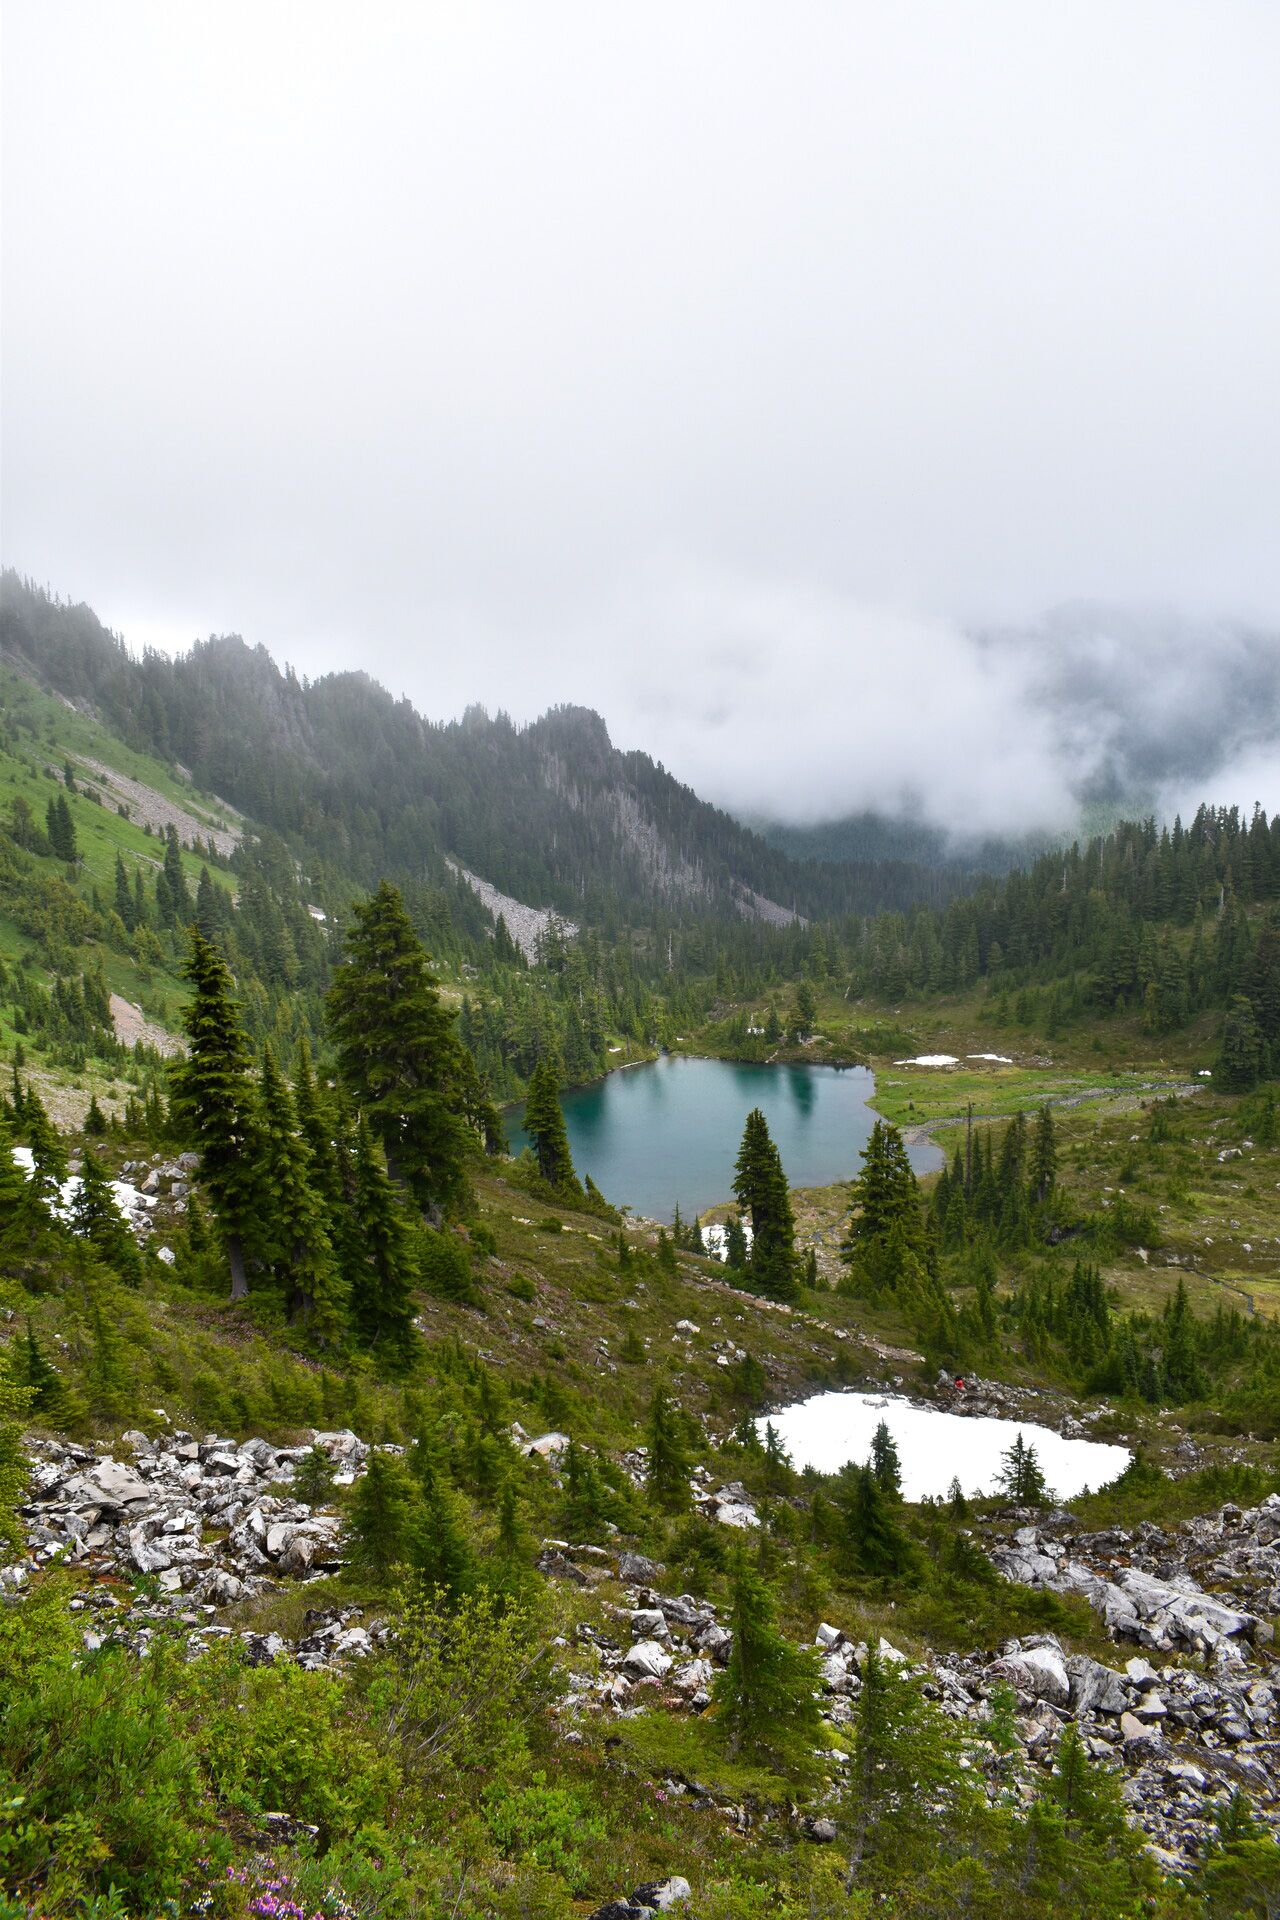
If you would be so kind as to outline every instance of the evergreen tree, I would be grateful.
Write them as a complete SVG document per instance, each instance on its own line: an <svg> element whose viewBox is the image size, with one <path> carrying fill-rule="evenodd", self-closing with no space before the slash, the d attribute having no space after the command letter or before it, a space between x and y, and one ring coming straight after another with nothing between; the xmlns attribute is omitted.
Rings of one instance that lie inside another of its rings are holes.
<svg viewBox="0 0 1280 1920"><path fill-rule="evenodd" d="M649 1409L647 1431L648 1454L646 1482L650 1498L666 1512L680 1512L687 1508L690 1500L689 1477L691 1465L685 1444L680 1417L663 1386L655 1388Z"/></svg>
<svg viewBox="0 0 1280 1920"><path fill-rule="evenodd" d="M118 1207L102 1166L87 1146L83 1153L79 1182L70 1204L69 1223L73 1232L90 1244L103 1260L122 1278L135 1284L142 1278L142 1263L137 1244Z"/></svg>
<svg viewBox="0 0 1280 1920"><path fill-rule="evenodd" d="M1005 1454L999 1479L1002 1488L1010 1500L1019 1505L1036 1506L1044 1504L1049 1497L1047 1486L1034 1446L1025 1442L1020 1430L1012 1446Z"/></svg>
<svg viewBox="0 0 1280 1920"><path fill-rule="evenodd" d="M191 897L182 862L180 844L175 826L171 823L167 826L163 871L172 923L181 928L189 927L193 917Z"/></svg>
<svg viewBox="0 0 1280 1920"><path fill-rule="evenodd" d="M108 1132L108 1121L94 1093L91 1097L82 1128L86 1135L100 1138Z"/></svg>
<svg viewBox="0 0 1280 1920"><path fill-rule="evenodd" d="M28 1086L25 1094L23 1119L34 1164L28 1192L30 1202L48 1216L56 1214L61 1208L62 1187L67 1178L67 1155L59 1134L53 1125L34 1087Z"/></svg>
<svg viewBox="0 0 1280 1920"><path fill-rule="evenodd" d="M375 1580L385 1581L396 1567L409 1563L420 1519L420 1505L414 1483L401 1459L375 1449L369 1453L365 1474L357 1480L352 1496L348 1525L352 1560Z"/></svg>
<svg viewBox="0 0 1280 1920"><path fill-rule="evenodd" d="M233 994L230 973L219 951L197 930L193 930L184 975L193 985L193 996L182 1017L188 1038L188 1056L172 1070L172 1116L201 1152L201 1177L213 1203L231 1271L233 1301L248 1294L247 1253L262 1225L259 1162L262 1132L254 1088L249 1075L249 1049Z"/></svg>
<svg viewBox="0 0 1280 1920"><path fill-rule="evenodd" d="M422 1495L412 1551L412 1567L427 1592L440 1592L453 1604L474 1585L475 1565L460 1497L444 1475L431 1469L418 1477Z"/></svg>
<svg viewBox="0 0 1280 1920"><path fill-rule="evenodd" d="M346 1273L350 1286L351 1316L359 1338L368 1346L381 1346L402 1360L413 1346L413 1289L417 1276L408 1227L397 1193L383 1170L367 1119L362 1114L357 1130L353 1161L354 1189L350 1205L351 1231Z"/></svg>
<svg viewBox="0 0 1280 1920"><path fill-rule="evenodd" d="M216 938L223 923L222 901L220 891L212 881L208 868L202 865L197 889L194 918L196 924L208 939Z"/></svg>
<svg viewBox="0 0 1280 1920"><path fill-rule="evenodd" d="M1169 1398L1177 1403L1201 1397L1205 1390L1205 1379L1198 1360L1196 1326L1190 1307L1185 1282L1180 1275L1173 1296L1165 1308L1162 1322L1164 1387Z"/></svg>
<svg viewBox="0 0 1280 1920"><path fill-rule="evenodd" d="M628 1312L625 1323L625 1332L618 1354L619 1360L628 1365L641 1365L647 1361L647 1352L644 1341L633 1313Z"/></svg>
<svg viewBox="0 0 1280 1920"><path fill-rule="evenodd" d="M563 1492L562 1523L567 1538L574 1543L598 1543L615 1515L616 1501L591 1454L571 1440L562 1461Z"/></svg>
<svg viewBox="0 0 1280 1920"><path fill-rule="evenodd" d="M115 1320L108 1292L102 1281L102 1269L91 1266L89 1254L80 1246L75 1246L71 1256L72 1269L85 1304L84 1316L89 1338L89 1353L86 1371L86 1382L91 1411L102 1420L112 1421L121 1417L128 1403L129 1385L126 1350Z"/></svg>
<svg viewBox="0 0 1280 1920"><path fill-rule="evenodd" d="M902 1528L871 1465L842 1469L837 1502L842 1522L840 1558L849 1571L877 1577L898 1576L914 1565L916 1551Z"/></svg>
<svg viewBox="0 0 1280 1920"><path fill-rule="evenodd" d="M29 1466L23 1447L23 1434L31 1409L33 1393L15 1379L8 1356L0 1354L0 1544L6 1548L10 1558L18 1557L25 1542L18 1509L26 1491Z"/></svg>
<svg viewBox="0 0 1280 1920"><path fill-rule="evenodd" d="M1223 1025L1221 1049L1215 1072L1217 1084L1227 1092L1249 1091L1257 1082L1265 1070L1267 1048L1251 1002L1243 995L1235 995Z"/></svg>
<svg viewBox="0 0 1280 1920"><path fill-rule="evenodd" d="M901 1497L901 1466L897 1447L887 1423L882 1420L877 1426L873 1435L870 1458L870 1464L875 1478L882 1492L894 1498Z"/></svg>
<svg viewBox="0 0 1280 1920"><path fill-rule="evenodd" d="M795 1646L776 1626L776 1607L763 1575L739 1552L732 1571L730 1625L733 1638L728 1663L712 1687L718 1728L733 1755L746 1755L791 1771L810 1762L811 1750L820 1743L822 1724L816 1697L819 1687L818 1658L812 1649Z"/></svg>
<svg viewBox="0 0 1280 1920"><path fill-rule="evenodd" d="M293 1092L294 1107L298 1129L310 1153L310 1179L331 1216L337 1214L348 1199L351 1180L345 1141L338 1143L343 1129L328 1090L318 1083L313 1067L309 1043L304 1033L299 1044Z"/></svg>
<svg viewBox="0 0 1280 1920"><path fill-rule="evenodd" d="M816 1004L812 988L807 980L802 979L798 984L795 991L795 1006L793 1032L796 1040L804 1040L813 1033L816 1022Z"/></svg>
<svg viewBox="0 0 1280 1920"><path fill-rule="evenodd" d="M865 1658L841 1811L848 1858L847 1888L895 1886L907 1880L913 1866L941 1853L943 1859L963 1849L946 1845L947 1828L961 1830L978 1797L962 1765L959 1732L926 1699L917 1680L873 1649ZM924 1909L937 1914L963 1910L948 1903Z"/></svg>
<svg viewBox="0 0 1280 1920"><path fill-rule="evenodd" d="M334 1481L334 1469L326 1450L314 1443L296 1466L292 1486L293 1497L310 1506L322 1505L332 1492Z"/></svg>
<svg viewBox="0 0 1280 1920"><path fill-rule="evenodd" d="M31 1197L28 1183L13 1157L12 1136L7 1118L0 1112L0 1245L26 1226L30 1218Z"/></svg>
<svg viewBox="0 0 1280 1920"><path fill-rule="evenodd" d="M371 898L356 905L344 943L345 958L335 973L327 1004L340 1075L380 1139L392 1179L406 1183L423 1212L438 1220L442 1209L459 1203L465 1190L464 1160L467 1130L462 1101L463 1056L426 955L395 887L384 880Z"/></svg>
<svg viewBox="0 0 1280 1920"><path fill-rule="evenodd" d="M545 1056L538 1061L530 1081L523 1119L524 1128L531 1138L541 1177L550 1186L569 1195L579 1191L571 1155L563 1113L559 1099L558 1077L550 1056Z"/></svg>
<svg viewBox="0 0 1280 1920"><path fill-rule="evenodd" d="M740 1215L734 1211L727 1218L724 1235L727 1267L736 1272L744 1272L748 1264L748 1249Z"/></svg>
<svg viewBox="0 0 1280 1920"><path fill-rule="evenodd" d="M889 1122L877 1120L862 1155L863 1167L851 1186L852 1208L841 1252L846 1264L856 1265L875 1255L895 1233L907 1247L918 1247L923 1236L918 1187L900 1131Z"/></svg>
<svg viewBox="0 0 1280 1920"><path fill-rule="evenodd" d="M78 860L78 847L74 819L65 793L61 792L49 801L46 813L46 829L50 848L56 857L70 864Z"/></svg>
<svg viewBox="0 0 1280 1920"><path fill-rule="evenodd" d="M1056 1143L1054 1122L1050 1106L1046 1101L1039 1109L1032 1139L1030 1180L1032 1201L1042 1205L1049 1197L1056 1182Z"/></svg>
<svg viewBox="0 0 1280 1920"><path fill-rule="evenodd" d="M126 868L121 854L117 852L115 860L114 877L114 898L115 910L127 931L132 933L137 923L135 916L135 899L129 884Z"/></svg>
<svg viewBox="0 0 1280 1920"><path fill-rule="evenodd" d="M748 1267L754 1289L780 1302L794 1299L797 1289L793 1212L783 1166L762 1110L756 1108L748 1115L735 1167L733 1190L739 1204L751 1217L752 1243Z"/></svg>
<svg viewBox="0 0 1280 1920"><path fill-rule="evenodd" d="M316 1323L319 1331L331 1334L336 1326L338 1279L323 1203L310 1179L310 1151L298 1128L289 1088L277 1069L270 1046L264 1048L259 1087L259 1220L257 1242L262 1260L271 1267L293 1313Z"/></svg>

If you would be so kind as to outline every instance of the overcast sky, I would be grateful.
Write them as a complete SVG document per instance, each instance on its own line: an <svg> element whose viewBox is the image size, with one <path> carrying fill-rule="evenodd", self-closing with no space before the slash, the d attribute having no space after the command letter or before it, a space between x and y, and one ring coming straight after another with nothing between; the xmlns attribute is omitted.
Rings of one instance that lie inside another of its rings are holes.
<svg viewBox="0 0 1280 1920"><path fill-rule="evenodd" d="M8 562L95 608L130 641L175 647L210 631L238 631L309 673L359 664L437 717L477 700L524 718L561 699L598 706L621 745L646 747L711 797L808 819L883 800L983 826L1047 822L1122 762L1160 784L1280 805L1280 16L1275 0L862 0L653 4L271 4L6 0L4 11L3 551ZM1126 611L1045 619L1078 600Z"/></svg>

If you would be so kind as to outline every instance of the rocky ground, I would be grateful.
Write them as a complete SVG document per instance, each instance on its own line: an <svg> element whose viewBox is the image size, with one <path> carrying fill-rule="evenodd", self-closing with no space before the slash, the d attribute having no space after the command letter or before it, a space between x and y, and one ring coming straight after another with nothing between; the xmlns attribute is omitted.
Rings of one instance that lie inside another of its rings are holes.
<svg viewBox="0 0 1280 1920"><path fill-rule="evenodd" d="M1073 1536L1068 1515L1049 1523L1057 1535L1052 1553L1039 1527L1023 1526L992 1557L1008 1577L1101 1596L1100 1611L1112 1638L1167 1656L1159 1666L1138 1652L1109 1665L1065 1650L1052 1634L1009 1640L994 1653L930 1657L923 1666L926 1690L953 1716L978 1726L989 1715L992 1692L1002 1682L1015 1691L1023 1784L1030 1794L1038 1771L1050 1764L1061 1727L1076 1720L1093 1759L1124 1768L1124 1797L1156 1854L1170 1871L1191 1864L1211 1831L1213 1805L1244 1787L1263 1821L1280 1833L1280 1668L1272 1656L1272 1626L1262 1615L1280 1607L1280 1494L1248 1512L1229 1505L1170 1534L1146 1525L1131 1533ZM657 1584L660 1569L632 1554L615 1563L627 1604L607 1608L601 1629L580 1629L580 1642L593 1656L591 1667L574 1675L565 1709L628 1714L663 1698L673 1708L697 1712L707 1705L715 1667L727 1663L732 1637L709 1602L687 1594L665 1595ZM827 1622L818 1628L826 1717L838 1728L853 1720L867 1649ZM542 1561L545 1571L588 1584L605 1578L610 1555L556 1543ZM834 1839L834 1825L820 1818L810 1822L810 1838ZM668 1782L672 1790L706 1796L695 1781ZM881 1639L879 1655L897 1662L906 1656ZM1232 1597L1205 1591L1191 1568ZM726 1807L735 1823L748 1821L746 1809ZM1049 1567L1070 1577L1045 1579Z"/></svg>
<svg viewBox="0 0 1280 1920"><path fill-rule="evenodd" d="M1280 1679L1268 1616L1280 1611L1280 1494L1248 1511L1232 1505L1168 1531L1150 1525L1083 1534L1066 1511L1023 1517L989 1542L995 1566L1013 1581L1087 1595L1118 1649L1114 1665L1069 1652L1050 1634L1008 1641L997 1650L925 1659L924 1684L946 1713L977 1728L985 1719L998 1684L1013 1688L1021 1749L1013 1768L1028 1795L1068 1721L1078 1721L1091 1756L1122 1768L1132 1815L1167 1868L1189 1865L1210 1829L1213 1804L1242 1786L1263 1820L1280 1832ZM292 1483L312 1446L326 1455L335 1487L354 1484L369 1454L365 1441L344 1430L314 1433L310 1445L286 1447L216 1435L125 1433L114 1457L60 1440L32 1440L25 1560L0 1570L0 1590L19 1595L39 1567L58 1561L79 1577L86 1646L117 1638L138 1649L161 1624L184 1626L192 1654L235 1631L255 1662L287 1657L316 1668L367 1655L385 1639L385 1627L358 1608L310 1610L296 1640L231 1626L224 1612L288 1582L308 1582L343 1565L342 1521L332 1505L298 1499ZM727 1662L733 1639L715 1604L694 1594L668 1592L660 1566L634 1553L548 1540L537 1561L546 1576L599 1592L595 1617L577 1627L559 1713L568 1736L585 1717L624 1718L654 1706L696 1715L707 1707L716 1670ZM853 1720L867 1649L831 1623L818 1627L824 1713L836 1729ZM757 1519L743 1490L699 1478L694 1497L709 1515L732 1527L751 1527ZM672 1779L667 1788L745 1828L755 1816L692 1779ZM665 1910L640 1888L600 1909L601 1918ZM562 1436L516 1433L513 1442L554 1462ZM805 1829L816 1842L835 1838L834 1824L817 1815ZM881 1657L902 1662L903 1653L881 1640Z"/></svg>

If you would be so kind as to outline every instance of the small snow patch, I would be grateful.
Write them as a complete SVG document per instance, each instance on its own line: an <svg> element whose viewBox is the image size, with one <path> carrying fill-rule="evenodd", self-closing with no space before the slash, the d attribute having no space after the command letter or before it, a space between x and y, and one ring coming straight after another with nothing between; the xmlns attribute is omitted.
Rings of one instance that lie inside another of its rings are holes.
<svg viewBox="0 0 1280 1920"><path fill-rule="evenodd" d="M1002 1064L1014 1064L1010 1057L991 1052L980 1052L967 1055L968 1059L985 1061Z"/></svg>
<svg viewBox="0 0 1280 1920"><path fill-rule="evenodd" d="M952 1067L959 1064L958 1057L940 1052L939 1054L928 1054L895 1061L895 1066Z"/></svg>

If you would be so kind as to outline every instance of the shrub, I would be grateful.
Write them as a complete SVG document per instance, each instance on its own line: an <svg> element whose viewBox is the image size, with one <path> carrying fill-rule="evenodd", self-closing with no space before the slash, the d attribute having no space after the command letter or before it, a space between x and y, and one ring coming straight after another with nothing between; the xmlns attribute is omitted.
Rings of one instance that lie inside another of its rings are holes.
<svg viewBox="0 0 1280 1920"><path fill-rule="evenodd" d="M267 1667L246 1667L235 1651L209 1653L190 1670L189 1691L199 1724L204 1765L218 1795L257 1810L278 1810L320 1828L322 1841L349 1835L381 1817L399 1781L395 1755L379 1750L349 1681L330 1672L308 1672L284 1660Z"/></svg>
<svg viewBox="0 0 1280 1920"><path fill-rule="evenodd" d="M477 1297L473 1281L469 1256L465 1243L455 1233L423 1228L416 1240L415 1250L423 1288L440 1298L465 1304L472 1304Z"/></svg>
<svg viewBox="0 0 1280 1920"><path fill-rule="evenodd" d="M174 1656L159 1644L145 1663L117 1648L90 1655L79 1665L50 1660L23 1681L6 1688L0 1720L0 1798L19 1814L4 1839L6 1880L44 1887L39 1913L50 1915L81 1913L91 1897L115 1889L129 1911L151 1913L163 1900L175 1900L216 1837L208 1832L197 1751L170 1703Z"/></svg>
<svg viewBox="0 0 1280 1920"><path fill-rule="evenodd" d="M545 1773L536 1772L527 1786L515 1787L499 1781L486 1789L482 1801L483 1813L492 1836L503 1854L510 1859L531 1862L557 1872L575 1894L586 1891L588 1868L582 1852L583 1845L603 1845L607 1837L604 1822L591 1816L583 1795L570 1789L547 1785Z"/></svg>

